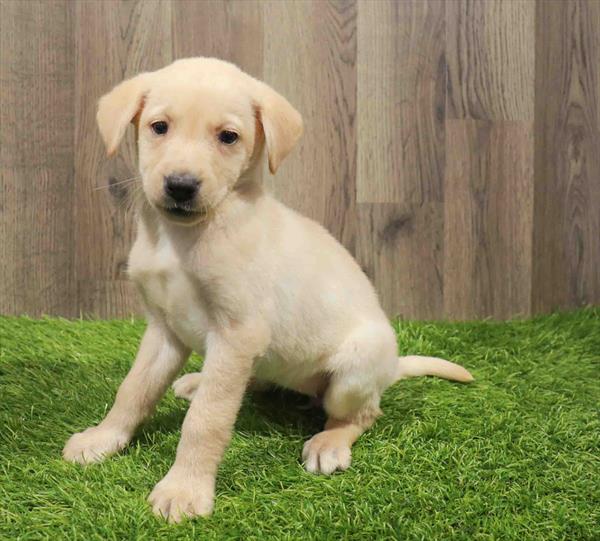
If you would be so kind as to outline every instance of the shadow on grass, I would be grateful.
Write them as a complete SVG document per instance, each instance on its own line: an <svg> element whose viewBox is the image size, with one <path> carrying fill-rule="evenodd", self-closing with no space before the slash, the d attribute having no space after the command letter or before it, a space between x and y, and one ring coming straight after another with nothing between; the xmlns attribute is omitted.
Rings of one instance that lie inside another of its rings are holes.
<svg viewBox="0 0 600 541"><path fill-rule="evenodd" d="M282 435L309 437L322 429L326 419L324 411L320 408L312 405L309 398L291 391L277 389L261 392L248 393L244 400L236 422L235 430L248 434L257 434L266 435L276 433ZM171 407L166 411L158 412L141 428L135 440L143 444L148 444L153 442L156 433L163 433L176 432L180 430L189 405L187 401L179 400L176 407Z"/></svg>
<svg viewBox="0 0 600 541"><path fill-rule="evenodd" d="M309 397L294 392L281 389L274 389L268 391L251 393L247 396L236 425L236 429L247 433L262 434L271 433L275 431L282 434L309 436L322 429L326 419L325 413L322 408L314 405Z"/></svg>
<svg viewBox="0 0 600 541"><path fill-rule="evenodd" d="M277 435L286 437L306 439L323 430L326 419L325 411L313 403L309 397L283 389L272 389L272 390L248 393L245 397L235 425L235 431L249 435ZM385 413L376 424L376 428L385 428L392 436L400 433L405 425L420 417L423 404L423 393L417 389L413 389L405 394L404 401L394 403L393 409L387 417ZM178 400L175 406L170 407L167 411L158 412L141 428L135 439L144 445L153 443L157 433L173 433L180 430L189 405L186 400Z"/></svg>

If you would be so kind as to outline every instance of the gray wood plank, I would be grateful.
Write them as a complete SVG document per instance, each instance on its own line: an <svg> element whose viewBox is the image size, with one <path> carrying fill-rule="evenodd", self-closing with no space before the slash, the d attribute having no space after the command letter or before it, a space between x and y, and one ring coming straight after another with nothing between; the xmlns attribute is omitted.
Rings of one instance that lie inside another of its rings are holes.
<svg viewBox="0 0 600 541"><path fill-rule="evenodd" d="M37 315L46 314L71 316L76 314L77 299L73 268L73 159L74 121L72 108L74 67L72 55L72 3L66 1L48 2L3 1L0 5L0 195L0 313Z"/></svg>

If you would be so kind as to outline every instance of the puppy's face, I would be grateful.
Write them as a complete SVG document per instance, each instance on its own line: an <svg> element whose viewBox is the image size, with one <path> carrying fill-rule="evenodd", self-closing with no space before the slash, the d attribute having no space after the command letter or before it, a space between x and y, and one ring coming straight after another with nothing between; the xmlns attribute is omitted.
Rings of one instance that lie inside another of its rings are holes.
<svg viewBox="0 0 600 541"><path fill-rule="evenodd" d="M150 203L169 219L184 222L193 222L203 219L211 209L215 209L234 187L241 175L249 166L256 143L258 125L251 100L245 93L241 93L229 81L226 85L221 81L217 84L196 83L192 81L167 81L158 84L147 93L143 109L138 121L139 164L145 193Z"/></svg>
<svg viewBox="0 0 600 541"><path fill-rule="evenodd" d="M197 58L181 60L156 72L142 74L121 84L100 100L98 115L99 126L110 155L115 151L128 123L133 120L138 130L139 164L146 199L166 219L183 224L191 225L208 219L223 201L238 185L243 173L255 163L266 143L270 169L273 173L295 143L302 131L301 117L287 101L267 86L250 77L231 64L214 59Z"/></svg>

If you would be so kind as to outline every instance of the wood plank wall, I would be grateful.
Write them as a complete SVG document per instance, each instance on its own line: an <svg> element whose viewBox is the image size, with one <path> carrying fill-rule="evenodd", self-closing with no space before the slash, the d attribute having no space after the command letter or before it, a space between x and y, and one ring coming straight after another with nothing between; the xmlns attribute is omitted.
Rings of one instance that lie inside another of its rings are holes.
<svg viewBox="0 0 600 541"><path fill-rule="evenodd" d="M116 159L107 160L94 122L96 100L117 82L140 71L156 69L181 56L208 55L229 59L282 92L303 113L307 134L276 176L264 180L279 199L322 223L349 248L376 285L388 314L421 319L503 318L600 303L600 1L594 0L465 0L251 1L142 0L138 1L0 0L0 314L122 317L137 311L135 296L125 276L126 260L134 231L126 206L128 188L118 182L135 176L135 142L131 132Z"/></svg>

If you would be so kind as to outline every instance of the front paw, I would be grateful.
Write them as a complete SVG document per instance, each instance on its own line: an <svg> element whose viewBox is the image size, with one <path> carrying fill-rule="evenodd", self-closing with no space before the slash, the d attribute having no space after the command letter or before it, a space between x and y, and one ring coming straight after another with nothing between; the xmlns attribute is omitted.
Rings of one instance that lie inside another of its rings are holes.
<svg viewBox="0 0 600 541"><path fill-rule="evenodd" d="M211 514L213 509L215 480L213 476L205 475L195 475L184 469L172 467L167 474L154 488L148 499L155 515L164 517L170 522L179 522L185 517L192 518L196 516L207 516Z"/></svg>
<svg viewBox="0 0 600 541"><path fill-rule="evenodd" d="M100 462L107 457L116 453L125 447L130 442L130 436L123 432L115 429L96 426L79 433L74 434L67 442L63 450L63 458L70 462L83 464L87 464Z"/></svg>

